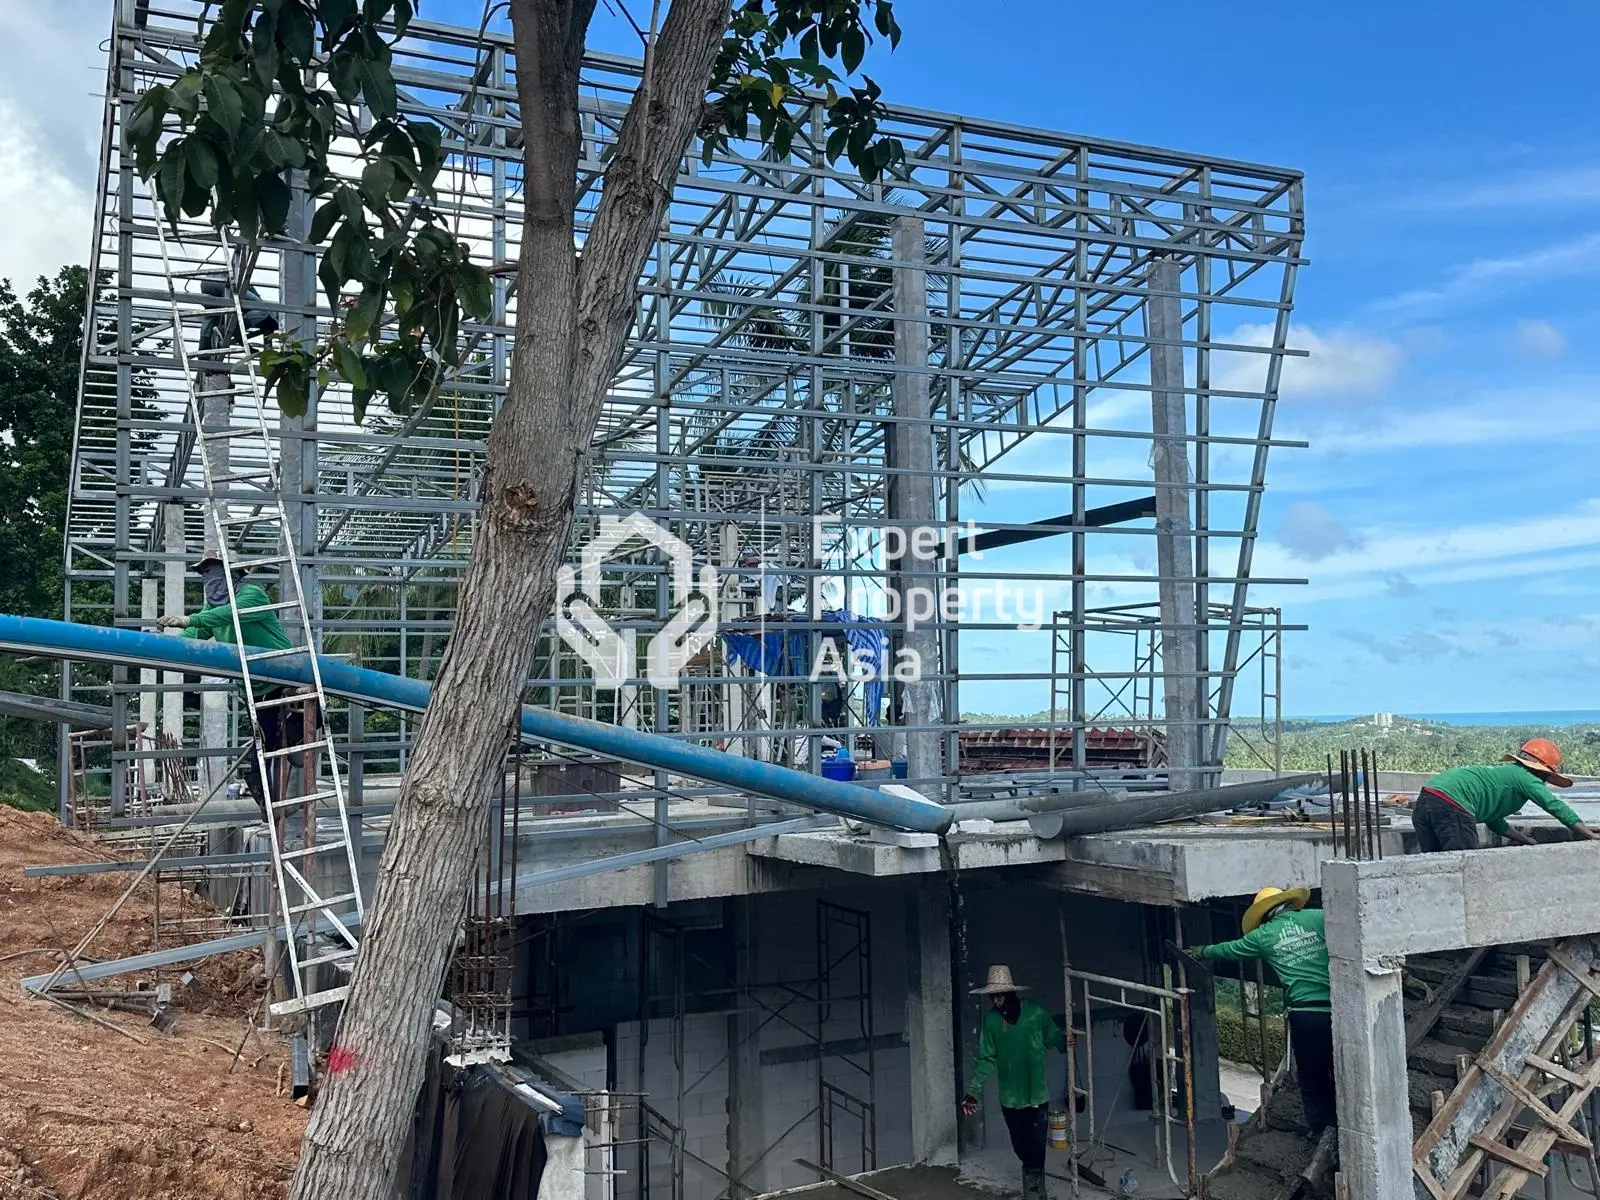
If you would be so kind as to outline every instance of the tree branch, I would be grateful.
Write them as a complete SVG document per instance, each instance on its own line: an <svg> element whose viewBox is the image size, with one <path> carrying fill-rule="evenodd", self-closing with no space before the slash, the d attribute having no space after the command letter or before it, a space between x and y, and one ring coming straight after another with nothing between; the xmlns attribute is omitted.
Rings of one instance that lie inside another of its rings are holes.
<svg viewBox="0 0 1600 1200"><path fill-rule="evenodd" d="M603 176L600 205L584 248L578 274L578 351L574 379L575 395L585 398L602 395L618 367L637 300L637 283L648 251L655 242L686 148L701 119L707 83L730 16L730 0L674 0L651 53L652 85L647 96L641 92L626 114L613 157Z"/></svg>

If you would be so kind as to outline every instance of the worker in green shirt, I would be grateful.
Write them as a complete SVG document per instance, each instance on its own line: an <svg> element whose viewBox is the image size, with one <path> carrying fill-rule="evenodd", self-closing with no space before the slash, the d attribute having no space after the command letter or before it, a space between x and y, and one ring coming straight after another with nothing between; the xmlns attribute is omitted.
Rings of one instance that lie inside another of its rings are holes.
<svg viewBox="0 0 1600 1200"><path fill-rule="evenodd" d="M1322 910L1305 910L1309 895L1308 889L1267 887L1259 891L1241 921L1243 936L1237 940L1195 948L1190 953L1204 961L1237 962L1260 959L1272 967L1285 990L1288 1030L1307 1128L1314 1139L1337 1122L1328 956Z"/></svg>
<svg viewBox="0 0 1600 1200"><path fill-rule="evenodd" d="M997 1075L1000 1102L1013 1149L1022 1164L1024 1200L1046 1200L1045 1166L1049 1096L1045 1070L1046 1049L1067 1052L1067 1042L1059 1026L1043 1007L1019 996L1025 989L1016 984L1007 965L990 966L985 985L971 992L990 996L992 1007L981 1023L976 1063L960 1109L968 1117L977 1111L982 1090L991 1074Z"/></svg>
<svg viewBox="0 0 1600 1200"><path fill-rule="evenodd" d="M1421 853L1479 849L1479 822L1518 845L1534 845L1538 842L1525 832L1512 828L1506 820L1530 801L1550 814L1579 837L1600 841L1600 835L1581 822L1577 814L1546 786L1571 787L1573 780L1560 772L1562 760L1560 748L1549 739L1534 738L1503 758L1501 765L1455 767L1434 775L1424 784L1413 808L1413 823Z"/></svg>
<svg viewBox="0 0 1600 1200"><path fill-rule="evenodd" d="M195 567L202 581L205 607L190 616L161 617L156 624L162 628L182 628L184 638L216 641L231 644L235 641L234 613L223 562L218 554L209 550ZM233 572L234 594L239 610L238 625L246 650L285 650L294 646L273 609L270 595L258 584L244 582L246 572L238 568ZM276 703L257 708L257 733L263 750L268 752L302 744L305 740L303 705ZM268 809L256 756L250 755L242 768L245 786L267 817ZM258 706L264 701L280 699L296 690L278 685L256 684L253 688ZM284 776L289 764L285 759L270 760L274 776ZM276 778L272 790L275 799L284 792L284 779Z"/></svg>

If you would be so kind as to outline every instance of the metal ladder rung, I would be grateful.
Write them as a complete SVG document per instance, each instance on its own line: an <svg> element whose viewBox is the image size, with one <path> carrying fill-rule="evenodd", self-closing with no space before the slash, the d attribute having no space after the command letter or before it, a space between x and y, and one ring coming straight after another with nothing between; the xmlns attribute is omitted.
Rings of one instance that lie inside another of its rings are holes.
<svg viewBox="0 0 1600 1200"><path fill-rule="evenodd" d="M256 653L250 653L245 656L246 663L253 663L298 654L304 654L308 652L306 647L292 646L286 648L263 651Z"/></svg>
<svg viewBox="0 0 1600 1200"><path fill-rule="evenodd" d="M260 524L276 519L270 516L264 516L260 512L244 516L232 516L225 518L219 518L216 523L222 526L243 526Z"/></svg>
<svg viewBox="0 0 1600 1200"><path fill-rule="evenodd" d="M201 432L202 440L219 440L250 435L261 437L261 430L246 426L234 426L226 429Z"/></svg>
<svg viewBox="0 0 1600 1200"><path fill-rule="evenodd" d="M262 757L271 760L289 756L309 750L326 748L329 744L325 738L292 747L287 747L275 750L262 752ZM295 798L304 803L306 798Z"/></svg>
<svg viewBox="0 0 1600 1200"><path fill-rule="evenodd" d="M316 803L337 798L337 793L331 790L322 790L298 796L272 801L271 806L275 808L286 808Z"/></svg>
<svg viewBox="0 0 1600 1200"><path fill-rule="evenodd" d="M275 483L275 473L269 466L257 469L212 477L212 485L249 480L265 480L269 485Z"/></svg>
<svg viewBox="0 0 1600 1200"><path fill-rule="evenodd" d="M307 995L299 998L274 1003L269 1006L271 1013L276 1016L292 1015L330 1004L343 1001L349 993L349 986L345 985L340 987ZM310 964L309 960L301 964L302 968Z"/></svg>
<svg viewBox="0 0 1600 1200"><path fill-rule="evenodd" d="M241 568L253 570L265 567L288 564L292 561L289 555L277 555L273 556L252 558L234 558L233 565L237 568Z"/></svg>
<svg viewBox="0 0 1600 1200"><path fill-rule="evenodd" d="M337 950L301 960L301 967L307 967L328 964L348 963L353 960L357 952L353 947L343 947Z"/></svg>
<svg viewBox="0 0 1600 1200"><path fill-rule="evenodd" d="M297 916L309 912L325 910L336 904L347 902L358 898L358 893L350 892L307 902L299 905L290 906L286 910L288 914Z"/></svg>
<svg viewBox="0 0 1600 1200"><path fill-rule="evenodd" d="M315 698L314 694L307 692L294 692L286 695L255 700L254 707L258 710L266 708L275 708L297 703L314 702Z"/></svg>
<svg viewBox="0 0 1600 1200"><path fill-rule="evenodd" d="M342 839L332 841L320 842L315 845L298 849L282 852L279 857L285 860L298 860L310 857L317 854L329 853L335 851L346 851L350 844Z"/></svg>
<svg viewBox="0 0 1600 1200"><path fill-rule="evenodd" d="M265 612L284 611L290 609L297 609L301 606L297 600L287 600L260 605L245 606L236 610L240 616L244 615Z"/></svg>

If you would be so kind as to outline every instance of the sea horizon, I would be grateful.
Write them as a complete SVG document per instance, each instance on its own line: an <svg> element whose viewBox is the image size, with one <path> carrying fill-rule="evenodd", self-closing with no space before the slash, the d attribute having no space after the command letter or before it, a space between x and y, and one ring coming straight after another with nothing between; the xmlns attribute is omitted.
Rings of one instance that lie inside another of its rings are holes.
<svg viewBox="0 0 1600 1200"><path fill-rule="evenodd" d="M1393 710L1393 716L1459 726L1513 726L1532 725L1560 727L1588 724L1600 724L1600 709L1590 710L1508 710L1473 712L1408 712ZM1372 717L1374 712L1320 715L1314 714L1286 717L1285 720L1336 723Z"/></svg>

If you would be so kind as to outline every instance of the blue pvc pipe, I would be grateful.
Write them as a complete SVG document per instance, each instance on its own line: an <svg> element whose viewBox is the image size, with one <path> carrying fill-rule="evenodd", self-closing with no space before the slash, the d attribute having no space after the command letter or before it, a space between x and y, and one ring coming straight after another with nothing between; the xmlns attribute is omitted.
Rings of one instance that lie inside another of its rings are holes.
<svg viewBox="0 0 1600 1200"><path fill-rule="evenodd" d="M940 804L831 780L671 738L524 706L520 726L525 738L577 747L600 755L716 783L873 824L916 832L944 833L953 820L952 810ZM131 630L0 614L0 650L232 678L241 677L239 656L233 645ZM317 658L325 691L373 706L421 712L429 705L430 683L359 667L321 655ZM311 667L305 655L290 655L251 666L254 678L279 684L310 685Z"/></svg>

